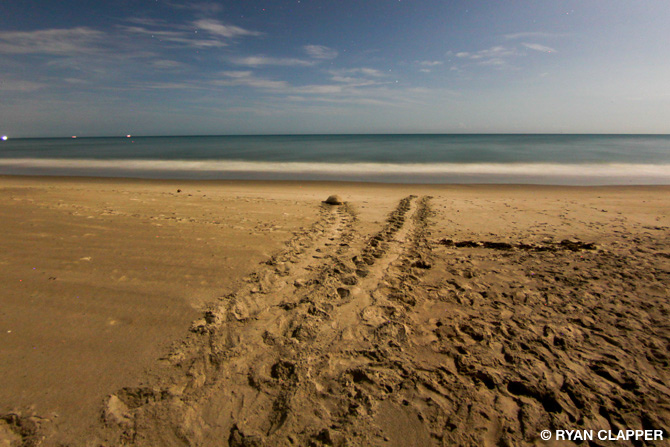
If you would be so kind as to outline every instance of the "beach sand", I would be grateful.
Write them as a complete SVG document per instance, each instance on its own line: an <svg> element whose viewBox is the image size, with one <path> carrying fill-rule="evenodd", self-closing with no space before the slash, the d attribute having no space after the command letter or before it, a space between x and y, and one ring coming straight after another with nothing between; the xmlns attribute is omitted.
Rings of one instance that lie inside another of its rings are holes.
<svg viewBox="0 0 670 447"><path fill-rule="evenodd" d="M203 445L552 445L539 439L541 430L660 430L670 435L670 187L565 187L473 185L398 185L307 182L202 182L0 176L0 380L0 445ZM320 203L335 193L346 202L339 206Z"/></svg>

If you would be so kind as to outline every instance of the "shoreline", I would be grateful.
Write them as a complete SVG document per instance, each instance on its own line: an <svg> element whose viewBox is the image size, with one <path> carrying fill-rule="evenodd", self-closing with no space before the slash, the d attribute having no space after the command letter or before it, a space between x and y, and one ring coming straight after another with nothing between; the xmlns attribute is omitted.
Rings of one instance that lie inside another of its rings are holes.
<svg viewBox="0 0 670 447"><path fill-rule="evenodd" d="M228 160L142 160L34 159L0 159L0 175L25 176L54 176L118 178L171 179L180 180L324 181L373 183L432 184L535 184L581 186L630 185L670 185L670 164L592 163L565 164L555 163L382 163L360 162L344 163L288 162L271 162Z"/></svg>
<svg viewBox="0 0 670 447"><path fill-rule="evenodd" d="M28 182L46 180L57 182L78 182L123 183L127 184L134 183L175 184L184 183L203 186L243 185L248 186L270 186L274 184L289 186L330 186L335 188L339 186L346 187L397 188L423 188L427 189L462 188L536 188L597 189L601 188L606 189L648 188L653 189L662 188L670 188L670 182L666 184L600 184L592 185L576 184L524 183L471 183L467 182L463 183L416 183L369 181L333 180L269 179L249 179L241 178L237 179L207 178L198 179L188 178L164 178L121 176L72 175L52 174L10 174L0 173L0 179L23 179Z"/></svg>

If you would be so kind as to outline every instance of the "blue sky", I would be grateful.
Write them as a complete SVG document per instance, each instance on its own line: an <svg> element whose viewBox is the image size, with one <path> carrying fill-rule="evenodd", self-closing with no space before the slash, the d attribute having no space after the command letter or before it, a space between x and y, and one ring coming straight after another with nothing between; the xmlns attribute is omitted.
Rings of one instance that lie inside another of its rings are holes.
<svg viewBox="0 0 670 447"><path fill-rule="evenodd" d="M670 133L670 30L670 9L667 0L493 1L431 1L388 0L184 2L179 0L111 1L21 1L3 1L0 12L0 133L12 136L246 134L325 133L440 133L463 132Z"/></svg>

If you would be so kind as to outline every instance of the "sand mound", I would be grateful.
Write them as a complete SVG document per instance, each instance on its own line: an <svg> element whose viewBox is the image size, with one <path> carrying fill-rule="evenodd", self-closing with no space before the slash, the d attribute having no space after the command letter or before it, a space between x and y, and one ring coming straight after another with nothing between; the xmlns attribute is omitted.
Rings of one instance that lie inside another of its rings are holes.
<svg viewBox="0 0 670 447"><path fill-rule="evenodd" d="M331 195L323 202L330 205L340 205L344 203L340 196L338 195Z"/></svg>

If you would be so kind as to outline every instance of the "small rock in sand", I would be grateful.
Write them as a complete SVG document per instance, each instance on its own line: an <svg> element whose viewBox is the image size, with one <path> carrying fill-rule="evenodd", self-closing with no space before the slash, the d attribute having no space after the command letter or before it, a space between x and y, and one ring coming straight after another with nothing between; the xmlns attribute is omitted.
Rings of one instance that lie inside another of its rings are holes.
<svg viewBox="0 0 670 447"><path fill-rule="evenodd" d="M340 205L344 203L340 196L336 195L331 195L323 202L330 205Z"/></svg>

